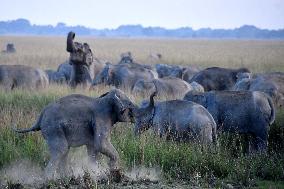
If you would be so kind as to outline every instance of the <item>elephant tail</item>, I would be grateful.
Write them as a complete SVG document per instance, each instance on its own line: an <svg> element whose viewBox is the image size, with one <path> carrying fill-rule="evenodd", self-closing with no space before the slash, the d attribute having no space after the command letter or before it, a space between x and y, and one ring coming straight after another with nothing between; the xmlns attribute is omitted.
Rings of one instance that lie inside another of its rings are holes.
<svg viewBox="0 0 284 189"><path fill-rule="evenodd" d="M275 113L276 114L275 110L275 106L273 101L271 97L267 96L268 102L271 108L271 113L269 118L269 122L270 126L275 120L275 115L276 117Z"/></svg>
<svg viewBox="0 0 284 189"><path fill-rule="evenodd" d="M40 124L43 116L43 111L37 120L33 125L31 128L21 129L16 128L16 126L15 124L12 128L15 132L20 133L25 133L33 131L37 131L41 130Z"/></svg>
<svg viewBox="0 0 284 189"><path fill-rule="evenodd" d="M217 145L217 125L212 115L208 112L209 115L207 116L209 117L212 128L212 140L213 144Z"/></svg>

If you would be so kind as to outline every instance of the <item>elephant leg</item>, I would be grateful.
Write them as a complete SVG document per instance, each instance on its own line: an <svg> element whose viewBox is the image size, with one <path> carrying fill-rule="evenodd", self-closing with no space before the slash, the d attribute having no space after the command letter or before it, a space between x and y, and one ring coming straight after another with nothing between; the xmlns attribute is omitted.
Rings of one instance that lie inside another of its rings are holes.
<svg viewBox="0 0 284 189"><path fill-rule="evenodd" d="M45 170L46 176L49 179L55 179L55 177L57 173L57 171L62 160L66 160L68 152L68 144L65 138L66 137L59 136L53 137L55 136L51 137L53 138L47 139L47 141L51 157L49 162ZM63 167L66 162L62 164ZM65 170L65 167L64 168Z"/></svg>
<svg viewBox="0 0 284 189"><path fill-rule="evenodd" d="M256 136L254 137L253 138L252 144L253 146L253 151L255 152L259 152L261 153L266 151L267 145L267 139L265 138L263 138Z"/></svg>
<svg viewBox="0 0 284 189"><path fill-rule="evenodd" d="M109 157L110 159L109 165L110 167L111 180L113 180L115 182L120 182L122 177L119 166L119 155L118 153L109 140L103 140L102 143L101 149L101 153Z"/></svg>
<svg viewBox="0 0 284 189"><path fill-rule="evenodd" d="M95 145L87 145L87 151L89 159L90 162L93 163L97 163L99 158L99 149L96 147L94 147L98 145L93 146Z"/></svg>
<svg viewBox="0 0 284 189"><path fill-rule="evenodd" d="M65 154L63 154L60 160L59 164L59 168L60 176L63 177L67 175L68 175L69 171L68 167L67 166L67 161L69 149L69 147Z"/></svg>

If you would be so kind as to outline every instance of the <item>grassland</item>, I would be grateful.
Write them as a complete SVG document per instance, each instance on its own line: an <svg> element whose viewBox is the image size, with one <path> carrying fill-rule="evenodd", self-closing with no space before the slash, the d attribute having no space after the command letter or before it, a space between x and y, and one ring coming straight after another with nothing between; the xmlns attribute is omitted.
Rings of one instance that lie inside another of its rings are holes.
<svg viewBox="0 0 284 189"><path fill-rule="evenodd" d="M163 174L158 178L168 183L187 182L186 188L190 185L202 187L224 187L223 182L242 187L268 187L272 185L279 188L283 187L284 173L284 110L278 110L276 122L271 127L269 138L269 149L267 154L256 154L248 157L242 154L242 146L238 145L240 137L221 135L219 139L220 146L213 150L202 150L198 145L185 143L175 143L155 138L149 131L139 138L134 138L131 124L118 124L112 133L112 141L119 152L124 170L136 167L158 168ZM131 51L138 62L149 64L156 63L148 58L150 53L159 53L163 55L162 62L171 64L196 65L203 67L215 66L232 67L247 67L255 72L278 71L284 71L284 41L278 41L196 40L141 39L127 39L79 38L78 40L87 41L91 46L96 57L113 62L118 62L120 52ZM93 91L83 90L74 91L65 86L49 86L48 88L38 91L29 91L19 90L8 92L0 91L0 175L7 166L15 164L19 160L27 160L41 168L45 166L49 158L46 144L39 132L25 135L17 135L9 129L15 124L19 127L25 128L31 126L44 106L65 95L72 93L79 93L91 96L97 96L110 88L99 88ZM21 64L30 65L35 67L56 69L58 65L68 59L68 55L65 49L65 38L55 37L0 37L0 48L4 49L4 45L8 42L13 42L17 50L17 54L0 55L0 64ZM138 104L142 98L129 95ZM79 153L79 159L86 155L83 148Z"/></svg>

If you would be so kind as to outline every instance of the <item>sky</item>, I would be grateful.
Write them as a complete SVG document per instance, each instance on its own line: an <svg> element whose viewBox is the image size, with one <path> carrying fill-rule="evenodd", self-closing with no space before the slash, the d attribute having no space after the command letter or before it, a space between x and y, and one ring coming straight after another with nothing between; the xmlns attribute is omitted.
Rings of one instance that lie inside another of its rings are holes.
<svg viewBox="0 0 284 189"><path fill-rule="evenodd" d="M105 28L116 28L121 25L132 24L140 24L144 26L159 26L167 28L190 27L196 29L208 27L215 28L222 28L226 29L239 27L243 25L254 25L260 28L275 29L284 28L284 0L0 0L0 21L13 20L19 18L27 18L32 24L45 25L50 24L55 25L59 22L63 22L70 26L79 25L100 29Z"/></svg>

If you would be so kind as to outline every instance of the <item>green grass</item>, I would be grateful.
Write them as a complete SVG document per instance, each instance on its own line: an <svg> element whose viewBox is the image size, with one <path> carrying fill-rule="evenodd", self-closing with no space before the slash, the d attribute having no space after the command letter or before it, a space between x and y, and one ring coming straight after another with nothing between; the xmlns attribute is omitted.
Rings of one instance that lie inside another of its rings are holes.
<svg viewBox="0 0 284 189"><path fill-rule="evenodd" d="M215 178L218 180L226 180L246 186L252 186L256 180L280 181L284 179L284 143L283 112L279 112L276 121L270 129L268 153L248 156L243 155L240 148L237 144L239 140L225 135L220 135L219 139L220 147L212 149L202 149L199 145L190 143L177 143L158 138L149 131L139 137L134 137L132 124L121 123L116 126L112 133L112 141L120 155L122 163L124 169L135 166L140 165L148 167L161 167L165 179L182 179L186 180L199 179L207 183L210 179ZM45 142L39 132L26 134L16 134L10 129L14 124L22 128L30 127L36 119L43 107L64 95L64 91L58 94L51 92L42 91L34 93L23 91L15 91L7 93L0 92L0 168L13 162L20 159L28 159L44 167L48 161L49 157ZM86 95L97 96L96 92L87 92Z"/></svg>

